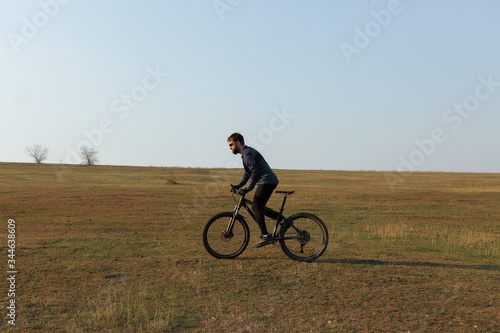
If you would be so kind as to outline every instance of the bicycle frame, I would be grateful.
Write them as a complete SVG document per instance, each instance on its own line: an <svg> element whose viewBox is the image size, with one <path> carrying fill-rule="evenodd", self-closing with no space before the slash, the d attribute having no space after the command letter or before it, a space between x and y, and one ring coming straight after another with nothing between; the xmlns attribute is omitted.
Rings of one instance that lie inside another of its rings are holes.
<svg viewBox="0 0 500 333"><path fill-rule="evenodd" d="M282 240L287 238L278 238L278 225L285 223L287 218L283 214L283 212L287 197L291 193L285 193L281 192L284 196L283 201L279 213L267 207L264 207L264 215L272 218L277 220L272 234L272 235L275 240ZM252 205L252 201L247 199L243 196L241 196L233 211L233 216L230 222L226 231L226 236L230 237L236 218L238 215L241 208L244 207L251 217L255 220L255 215L249 205ZM268 214L278 215L276 217L272 216L266 215L266 209ZM293 225L292 228L296 229ZM296 238L295 236L291 238Z"/></svg>

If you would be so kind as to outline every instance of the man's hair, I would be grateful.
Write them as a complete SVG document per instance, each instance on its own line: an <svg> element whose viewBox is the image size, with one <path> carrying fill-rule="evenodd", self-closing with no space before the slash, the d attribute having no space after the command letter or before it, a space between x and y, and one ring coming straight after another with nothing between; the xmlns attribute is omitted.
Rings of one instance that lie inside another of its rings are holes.
<svg viewBox="0 0 500 333"><path fill-rule="evenodd" d="M244 145L245 144L243 136L239 133L234 133L229 136L227 141L237 142L238 141L242 144Z"/></svg>

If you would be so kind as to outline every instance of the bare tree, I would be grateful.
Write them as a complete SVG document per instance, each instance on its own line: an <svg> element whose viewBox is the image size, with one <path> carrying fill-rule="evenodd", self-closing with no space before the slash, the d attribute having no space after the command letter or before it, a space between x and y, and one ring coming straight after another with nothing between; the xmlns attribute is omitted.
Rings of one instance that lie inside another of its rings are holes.
<svg viewBox="0 0 500 333"><path fill-rule="evenodd" d="M35 145L28 146L26 149L28 155L32 158L33 158L35 162L39 164L46 160L48 156L48 148L43 147L41 144L33 144Z"/></svg>
<svg viewBox="0 0 500 333"><path fill-rule="evenodd" d="M96 155L97 155L98 152L92 148L84 146L85 147L81 147L80 151L80 155L83 161L82 163L88 165L94 165L99 161Z"/></svg>

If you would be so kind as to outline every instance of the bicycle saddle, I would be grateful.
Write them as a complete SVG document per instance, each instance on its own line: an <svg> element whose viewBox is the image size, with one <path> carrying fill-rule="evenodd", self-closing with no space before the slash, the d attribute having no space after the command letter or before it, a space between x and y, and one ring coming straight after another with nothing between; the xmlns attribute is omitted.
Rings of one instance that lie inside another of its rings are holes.
<svg viewBox="0 0 500 333"><path fill-rule="evenodd" d="M285 194L289 195L294 193L296 191L277 191L274 193Z"/></svg>

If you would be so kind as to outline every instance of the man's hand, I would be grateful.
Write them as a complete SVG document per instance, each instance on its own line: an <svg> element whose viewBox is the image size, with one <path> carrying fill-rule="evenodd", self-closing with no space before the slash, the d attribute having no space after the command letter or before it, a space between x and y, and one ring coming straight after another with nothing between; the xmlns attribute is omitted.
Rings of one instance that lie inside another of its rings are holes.
<svg viewBox="0 0 500 333"><path fill-rule="evenodd" d="M242 187L237 185L235 186L231 185L231 190L230 190L233 194L237 194L239 189Z"/></svg>
<svg viewBox="0 0 500 333"><path fill-rule="evenodd" d="M250 191L247 189L239 189L238 193L242 196L244 196Z"/></svg>

